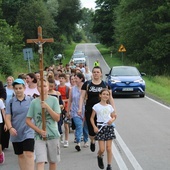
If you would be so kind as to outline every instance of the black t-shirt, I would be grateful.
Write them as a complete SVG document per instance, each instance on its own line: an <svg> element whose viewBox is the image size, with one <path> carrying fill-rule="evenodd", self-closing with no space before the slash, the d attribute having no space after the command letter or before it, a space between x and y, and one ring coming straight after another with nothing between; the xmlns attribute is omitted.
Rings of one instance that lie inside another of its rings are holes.
<svg viewBox="0 0 170 170"><path fill-rule="evenodd" d="M99 92L104 88L106 88L110 89L110 85L109 87L108 84L106 82L102 81L100 82L102 83L95 85L97 84L94 84L90 81L86 81L83 85L81 89L84 90L86 90L87 94L86 106L87 105L89 107L91 107L95 104L99 102L100 102L99 96Z"/></svg>

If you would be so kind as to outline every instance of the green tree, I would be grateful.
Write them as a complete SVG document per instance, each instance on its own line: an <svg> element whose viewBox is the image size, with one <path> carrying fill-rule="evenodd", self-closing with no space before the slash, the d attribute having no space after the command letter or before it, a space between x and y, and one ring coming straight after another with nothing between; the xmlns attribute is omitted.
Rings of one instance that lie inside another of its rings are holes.
<svg viewBox="0 0 170 170"><path fill-rule="evenodd" d="M93 42L97 42L96 37L94 33L92 33L93 23L92 18L94 14L94 10L92 9L87 8L83 8L82 11L82 18L79 22L79 25L82 30L84 33L87 40L88 41Z"/></svg>
<svg viewBox="0 0 170 170"><path fill-rule="evenodd" d="M11 37L13 37L11 27L7 24L5 20L0 19L0 49L0 73L4 75L12 75L12 66L13 58L12 47L8 44L11 43L13 38Z"/></svg>
<svg viewBox="0 0 170 170"><path fill-rule="evenodd" d="M76 31L76 25L81 18L81 9L80 0L58 0L59 4L59 9L58 16L54 18L57 23L57 25L59 29L59 33L65 35L67 38L68 42L71 42L73 36L75 31Z"/></svg>
<svg viewBox="0 0 170 170"><path fill-rule="evenodd" d="M106 45L109 46L113 45L114 41L115 41L113 36L114 34L114 27L113 22L115 19L114 14L114 10L118 3L118 0L96 0L96 9L93 18L94 25L92 31L97 34L97 36L101 43Z"/></svg>
<svg viewBox="0 0 170 170"><path fill-rule="evenodd" d="M115 9L116 21L113 23L116 29L115 33L115 37L117 41L117 45L124 44L127 50L126 55L128 59L132 62L140 65L147 73L154 74L163 74L168 72L167 65L165 61L169 60L168 55L169 57L169 40L170 42L169 35L169 30L170 26L169 22L170 14L168 10L170 5L167 0L159 1L136 0L132 0L124 1L126 0L121 0L119 6Z"/></svg>
<svg viewBox="0 0 170 170"><path fill-rule="evenodd" d="M80 43L82 41L83 35L81 31L80 32L80 28L79 30L77 29L75 33L73 35L73 41L77 43Z"/></svg>
<svg viewBox="0 0 170 170"><path fill-rule="evenodd" d="M31 0L2 0L2 4L3 18L6 19L7 23L10 25L15 25L17 21L17 18L19 10L23 7L28 3L31 3Z"/></svg>
<svg viewBox="0 0 170 170"><path fill-rule="evenodd" d="M28 39L29 38L36 38L37 36L37 30L38 26L41 26L43 29L43 36L45 37L52 36L53 38L55 27L56 29L56 25L50 13L47 9L46 5L43 1L39 0L40 1L35 1L33 0L32 3L28 3L22 8L20 10L17 18L18 24L21 30L23 31L24 35L24 40Z"/></svg>
<svg viewBox="0 0 170 170"><path fill-rule="evenodd" d="M59 6L58 1L59 0L47 0L46 5L47 3L47 8L50 12L53 17L57 17L58 13Z"/></svg>
<svg viewBox="0 0 170 170"><path fill-rule="evenodd" d="M2 4L2 0L0 0L0 17L2 20L2 7L1 9Z"/></svg>

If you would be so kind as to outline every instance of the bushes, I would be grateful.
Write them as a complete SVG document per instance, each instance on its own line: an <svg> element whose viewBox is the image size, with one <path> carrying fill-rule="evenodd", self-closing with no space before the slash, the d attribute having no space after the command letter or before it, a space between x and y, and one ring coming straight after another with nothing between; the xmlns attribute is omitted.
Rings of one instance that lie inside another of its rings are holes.
<svg viewBox="0 0 170 170"><path fill-rule="evenodd" d="M13 72L12 67L13 55L11 50L10 47L1 43L0 44L0 72L4 75L9 76L7 75L12 75Z"/></svg>

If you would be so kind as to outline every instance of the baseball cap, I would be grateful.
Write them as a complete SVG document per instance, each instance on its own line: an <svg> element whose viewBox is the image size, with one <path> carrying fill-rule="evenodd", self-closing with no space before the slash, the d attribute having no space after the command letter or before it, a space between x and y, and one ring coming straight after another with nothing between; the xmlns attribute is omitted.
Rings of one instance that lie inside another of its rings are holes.
<svg viewBox="0 0 170 170"><path fill-rule="evenodd" d="M19 78L17 79L15 79L12 85L14 86L16 84L21 84L25 85L25 84L24 80L23 80Z"/></svg>

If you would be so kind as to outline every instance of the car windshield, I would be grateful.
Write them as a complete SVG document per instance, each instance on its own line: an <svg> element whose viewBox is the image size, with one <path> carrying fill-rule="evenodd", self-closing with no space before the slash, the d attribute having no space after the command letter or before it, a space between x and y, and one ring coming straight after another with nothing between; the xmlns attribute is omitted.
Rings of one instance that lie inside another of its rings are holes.
<svg viewBox="0 0 170 170"><path fill-rule="evenodd" d="M139 76L140 75L137 69L132 67L122 67L120 68L113 68L111 72L111 75L114 76Z"/></svg>
<svg viewBox="0 0 170 170"><path fill-rule="evenodd" d="M85 54L81 51L75 51L74 54Z"/></svg>
<svg viewBox="0 0 170 170"><path fill-rule="evenodd" d="M72 58L84 58L86 56L82 55L73 55Z"/></svg>

